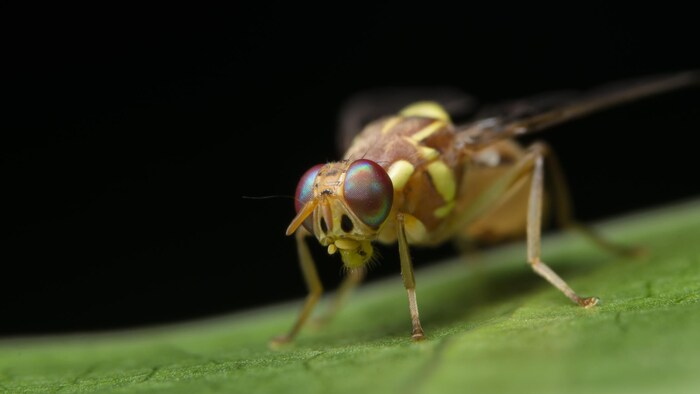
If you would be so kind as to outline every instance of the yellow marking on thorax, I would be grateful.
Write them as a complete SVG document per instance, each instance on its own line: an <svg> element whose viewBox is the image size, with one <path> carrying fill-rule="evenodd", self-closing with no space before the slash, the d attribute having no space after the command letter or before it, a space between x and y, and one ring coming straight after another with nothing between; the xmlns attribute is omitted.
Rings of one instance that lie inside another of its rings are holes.
<svg viewBox="0 0 700 394"><path fill-rule="evenodd" d="M435 159L440 155L439 151L433 148L421 145L410 137L404 137L404 140L410 143L415 147L419 154L421 158L427 161L431 161Z"/></svg>
<svg viewBox="0 0 700 394"><path fill-rule="evenodd" d="M404 116L417 116L438 119L447 122L451 122L449 115L441 105L432 101L422 101L411 104L400 111L400 114Z"/></svg>
<svg viewBox="0 0 700 394"><path fill-rule="evenodd" d="M421 130L413 134L410 138L414 141L419 142L427 138L434 133L446 125L444 121L437 119L425 127Z"/></svg>
<svg viewBox="0 0 700 394"><path fill-rule="evenodd" d="M397 124L404 118L397 116L391 118L386 121L382 127L381 132L381 134L385 134L387 133Z"/></svg>
<svg viewBox="0 0 700 394"><path fill-rule="evenodd" d="M431 161L437 158L440 154L438 150L429 147L423 146L419 146L418 149L419 153L421 157L428 161Z"/></svg>
<svg viewBox="0 0 700 394"><path fill-rule="evenodd" d="M427 165L426 168L438 193L439 193L445 202L448 203L454 200L456 193L456 184L453 173L447 165L447 164L440 160L437 160Z"/></svg>
<svg viewBox="0 0 700 394"><path fill-rule="evenodd" d="M387 172L393 184L394 190L398 191L402 190L405 185L408 181L412 175L415 169L413 165L409 162L405 160L399 160L393 163L392 163Z"/></svg>
<svg viewBox="0 0 700 394"><path fill-rule="evenodd" d="M446 204L436 209L435 209L433 213L435 217L441 219L445 217L451 212L455 205L455 201L453 200Z"/></svg>
<svg viewBox="0 0 700 394"><path fill-rule="evenodd" d="M422 222L414 216L409 214L404 214L404 226L406 231L406 235L410 243L414 243L421 242L428 239L428 234L427 230Z"/></svg>

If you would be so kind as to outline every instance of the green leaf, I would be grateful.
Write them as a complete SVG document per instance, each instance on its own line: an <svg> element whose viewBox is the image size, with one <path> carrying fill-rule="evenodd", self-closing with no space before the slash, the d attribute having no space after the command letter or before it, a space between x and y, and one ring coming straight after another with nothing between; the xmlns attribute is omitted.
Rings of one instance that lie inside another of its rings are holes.
<svg viewBox="0 0 700 394"><path fill-rule="evenodd" d="M411 343L407 302L400 277L364 286L329 325L320 330L306 328L295 343L278 350L268 349L268 339L289 329L300 306L299 302L208 321L135 331L89 335L7 340L0 342L0 392L16 393L87 392L157 392L180 393L227 392L373 393L526 392L551 393L638 393L699 392L700 382L700 201L650 213L624 218L597 227L611 240L645 246L650 253L642 258L622 258L603 253L575 234L558 234L545 239L542 257L582 295L599 295L603 304L588 310L572 304L560 292L532 273L524 261L524 244L512 245L434 266L416 273L418 299L427 341Z"/></svg>

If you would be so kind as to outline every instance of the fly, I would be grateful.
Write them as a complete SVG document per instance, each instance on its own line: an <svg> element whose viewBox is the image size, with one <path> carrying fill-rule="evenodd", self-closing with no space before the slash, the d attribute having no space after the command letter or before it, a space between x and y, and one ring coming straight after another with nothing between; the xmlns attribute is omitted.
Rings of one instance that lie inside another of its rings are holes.
<svg viewBox="0 0 700 394"><path fill-rule="evenodd" d="M374 257L372 242L398 245L403 283L407 293L412 326L411 339L420 340L425 337L419 316L415 281L409 249L410 245L432 246L457 238L493 241L524 235L527 240L527 261L532 269L579 306L589 308L598 304L599 298L581 296L540 259L541 229L543 212L545 168L553 184L552 196L556 215L561 225L579 230L598 245L619 253L630 253L632 249L611 243L574 220L569 208L568 194L563 177L552 151L545 142L536 142L525 148L514 137L534 132L617 105L645 97L699 84L700 73L693 71L600 88L573 97L520 103L507 110L460 125L454 125L446 110L436 102L424 101L409 105L395 115L387 116L370 123L355 137L341 161L317 165L308 170L299 181L295 196L296 215L286 231L287 235L295 234L300 264L309 294L295 323L287 334L275 339L274 343L288 342L294 338L307 320L322 293L322 286L305 238L313 235L330 255L339 254L348 274L340 288L337 299L342 298L363 279L367 265Z"/></svg>

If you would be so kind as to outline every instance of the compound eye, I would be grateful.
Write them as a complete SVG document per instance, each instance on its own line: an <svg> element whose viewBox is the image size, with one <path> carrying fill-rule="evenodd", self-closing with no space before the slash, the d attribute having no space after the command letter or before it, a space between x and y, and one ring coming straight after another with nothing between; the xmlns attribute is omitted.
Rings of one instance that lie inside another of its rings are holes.
<svg viewBox="0 0 700 394"><path fill-rule="evenodd" d="M297 186L295 194L295 209L298 214L305 204L313 198L313 188L315 179L319 171L323 166L322 164L318 164L307 170L301 178ZM302 225L311 233L313 233L313 215L309 215Z"/></svg>
<svg viewBox="0 0 700 394"><path fill-rule="evenodd" d="M391 210L394 192L392 182L387 173L381 166L370 160L362 159L352 163L347 170L344 185L344 197L348 206L359 220L371 228L376 229L385 221Z"/></svg>

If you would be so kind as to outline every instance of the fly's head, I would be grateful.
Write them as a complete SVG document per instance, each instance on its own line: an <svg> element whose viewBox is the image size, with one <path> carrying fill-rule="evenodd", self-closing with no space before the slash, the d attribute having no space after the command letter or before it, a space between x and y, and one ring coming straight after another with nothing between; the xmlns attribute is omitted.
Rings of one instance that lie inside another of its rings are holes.
<svg viewBox="0 0 700 394"><path fill-rule="evenodd" d="M300 225L315 236L322 245L327 247L329 254L340 253L343 263L349 268L355 268L364 265L372 258L373 252L371 241L375 239L391 212L394 193L392 182L385 170L373 161L362 159L351 162L346 161L314 166L303 175L298 184L295 196L295 206L297 214L287 230L287 235L293 234Z"/></svg>

